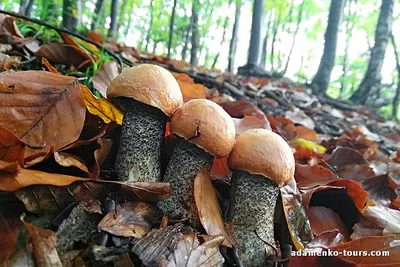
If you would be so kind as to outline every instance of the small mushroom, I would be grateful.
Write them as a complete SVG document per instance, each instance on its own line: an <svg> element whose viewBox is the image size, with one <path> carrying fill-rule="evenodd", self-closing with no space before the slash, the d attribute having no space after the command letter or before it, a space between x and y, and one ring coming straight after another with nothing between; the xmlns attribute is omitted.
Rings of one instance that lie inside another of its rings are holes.
<svg viewBox="0 0 400 267"><path fill-rule="evenodd" d="M267 261L274 259L276 248L274 236L274 216L277 199L279 192L279 188L288 184L293 178L295 167L295 161L290 147L285 140L273 132L263 129L253 129L240 134L236 139L236 143L228 158L228 165L233 172L231 182L230 200L225 220L227 224L231 237L236 245L239 257L245 266L267 266Z"/></svg>
<svg viewBox="0 0 400 267"><path fill-rule="evenodd" d="M161 169L160 165L161 155L161 149L164 138L167 120L182 103L183 99L180 88L176 80L170 72L163 68L156 65L148 64L142 64L130 68L124 71L113 80L107 90L107 97L112 99L124 107L125 111L122 126L120 144L114 167L119 180L126 181L155 182L161 180Z"/></svg>
<svg viewBox="0 0 400 267"><path fill-rule="evenodd" d="M171 187L171 197L158 203L160 209L172 219L189 219L191 223L198 225L199 219L194 197L194 180L197 173L202 170L207 169L211 169L214 157L219 158L226 157L232 149L235 141L235 128L233 120L225 110L217 104L209 100L201 99L195 99L187 102L178 110L174 113L171 119L171 133L180 137L166 169L163 179L164 182L169 182Z"/></svg>

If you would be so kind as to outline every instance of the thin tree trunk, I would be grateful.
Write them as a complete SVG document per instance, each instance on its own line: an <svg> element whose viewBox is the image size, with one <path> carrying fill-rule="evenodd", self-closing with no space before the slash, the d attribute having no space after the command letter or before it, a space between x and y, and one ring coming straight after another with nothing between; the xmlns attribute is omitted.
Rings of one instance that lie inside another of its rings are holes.
<svg viewBox="0 0 400 267"><path fill-rule="evenodd" d="M29 17L34 3L34 0L21 0L20 2L20 6L19 13L21 14Z"/></svg>
<svg viewBox="0 0 400 267"><path fill-rule="evenodd" d="M93 15L91 27L91 31L95 31L100 18L103 11L105 0L97 0L95 7L95 10Z"/></svg>
<svg viewBox="0 0 400 267"><path fill-rule="evenodd" d="M127 5L129 1L125 0L123 2L122 0L122 5L119 6L118 17L119 17L117 25L117 29L120 29L123 24L121 23L124 21L124 17L127 13L129 15L128 19L128 23L127 27L129 28L129 26L131 22L131 6L128 11L129 12L125 12L127 8ZM124 34L126 31L126 29L124 29ZM125 35L126 37L126 34Z"/></svg>
<svg viewBox="0 0 400 267"><path fill-rule="evenodd" d="M375 91L375 88L379 87L381 82L381 72L385 53L391 32L393 16L393 12L394 0L382 0L381 8L377 26L375 34L375 43L372 49L368 66L365 76L356 92L351 96L350 100L354 103L361 104L365 104L368 98L370 92Z"/></svg>
<svg viewBox="0 0 400 267"><path fill-rule="evenodd" d="M182 50L181 55L183 61L186 61L186 58L188 47L190 35L192 31L193 21L193 16L191 16L190 19L189 25L187 26L186 31L184 38L184 45Z"/></svg>
<svg viewBox="0 0 400 267"><path fill-rule="evenodd" d="M154 9L154 0L151 0L150 5L150 19L149 28L147 32L146 39L145 51L149 50L148 49L148 47L150 39L150 33L152 28L154 13L153 15Z"/></svg>
<svg viewBox="0 0 400 267"><path fill-rule="evenodd" d="M398 75L397 80L397 86L395 95L393 99L392 118L398 120L398 110L400 98L400 58L395 41L395 38L392 32L391 36L391 40L393 47L395 55L396 63L396 67Z"/></svg>
<svg viewBox="0 0 400 267"><path fill-rule="evenodd" d="M339 25L340 23L344 0L332 0L328 19L328 25L325 34L325 39L324 50L319 66L318 70L312 81L311 86L312 89L315 94L324 94L328 87L332 70L334 66L336 58L336 53L338 33Z"/></svg>
<svg viewBox="0 0 400 267"><path fill-rule="evenodd" d="M76 31L77 22L77 18L76 18L73 13L74 9L76 12L77 8L77 1L73 0L63 0L63 27L68 30L74 32Z"/></svg>
<svg viewBox="0 0 400 267"><path fill-rule="evenodd" d="M152 54L156 54L156 51L159 41L154 41L154 44Z"/></svg>
<svg viewBox="0 0 400 267"><path fill-rule="evenodd" d="M200 6L200 4L199 0L193 0L192 5L192 11L193 23L192 27L191 44L191 53L190 64L195 65L199 64L198 63L199 42L200 38L199 34L198 19L198 10Z"/></svg>
<svg viewBox="0 0 400 267"><path fill-rule="evenodd" d="M303 0L299 8L298 20L297 21L296 27L293 38L291 46L286 63L284 68L282 72L282 75L285 75L288 69L291 57L295 46L296 40L300 27L301 21L302 21L302 17L304 6L305 0Z"/></svg>
<svg viewBox="0 0 400 267"><path fill-rule="evenodd" d="M271 47L270 61L271 65L271 71L274 71L274 64L275 48L275 44L278 31L280 25L280 21L281 19L280 14L276 19L274 23L273 33Z"/></svg>
<svg viewBox="0 0 400 267"><path fill-rule="evenodd" d="M110 26L108 33L108 37L114 39L117 37L117 33L118 29L117 30L118 22L118 0L112 0L111 5L111 10L110 14L111 19Z"/></svg>
<svg viewBox="0 0 400 267"><path fill-rule="evenodd" d="M172 12L170 23L169 41L168 42L168 52L167 57L170 58L171 54L171 50L173 39L174 31L175 13L177 2L177 0L174 0L174 2Z"/></svg>
<svg viewBox="0 0 400 267"><path fill-rule="evenodd" d="M261 47L262 37L261 35L263 31L262 26L264 19L264 8L265 0L254 0L252 20L251 33L249 49L248 64L257 66L260 64L261 54Z"/></svg>
<svg viewBox="0 0 400 267"><path fill-rule="evenodd" d="M214 59L213 63L211 67L214 68L215 68L217 62L220 55L220 50L225 42L225 38L228 24L229 20L229 19L228 15L225 19L223 27L223 32L219 48L218 52ZM230 9L232 2L232 0L230 0L229 3L229 9Z"/></svg>
<svg viewBox="0 0 400 267"><path fill-rule="evenodd" d="M232 34L229 47L228 66L228 70L229 72L233 72L237 46L238 38L238 33L240 17L241 9L241 2L240 0L236 0L235 3L235 17L232 32Z"/></svg>
<svg viewBox="0 0 400 267"><path fill-rule="evenodd" d="M261 66L265 68L266 68L267 51L268 43L269 29L270 29L274 12L270 12L270 14L268 20L267 28L265 32L265 36L263 42L262 54L261 61Z"/></svg>
<svg viewBox="0 0 400 267"><path fill-rule="evenodd" d="M81 25L83 22L83 0L77 0L77 25Z"/></svg>

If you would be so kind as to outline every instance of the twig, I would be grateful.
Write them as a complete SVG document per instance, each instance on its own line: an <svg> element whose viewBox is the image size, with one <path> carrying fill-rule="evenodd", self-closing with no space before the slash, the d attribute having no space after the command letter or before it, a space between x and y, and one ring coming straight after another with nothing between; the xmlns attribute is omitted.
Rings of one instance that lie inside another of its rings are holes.
<svg viewBox="0 0 400 267"><path fill-rule="evenodd" d="M54 26L40 20L34 18L30 18L20 14L3 10L0 10L0 13L4 14L18 18L34 23L41 25L59 32L63 32L70 35L78 38L84 41L96 46L98 49L103 50L115 58L120 66L121 70L122 71L124 67L123 63L120 57L116 54L101 44L98 43L93 41L88 38L81 35L77 33L71 32L71 31Z"/></svg>

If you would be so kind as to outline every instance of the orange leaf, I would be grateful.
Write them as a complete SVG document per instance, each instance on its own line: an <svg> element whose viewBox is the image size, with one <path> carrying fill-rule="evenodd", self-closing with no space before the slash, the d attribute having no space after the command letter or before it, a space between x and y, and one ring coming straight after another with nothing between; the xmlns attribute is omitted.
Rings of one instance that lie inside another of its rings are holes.
<svg viewBox="0 0 400 267"><path fill-rule="evenodd" d="M312 141L314 142L317 141L318 137L317 133L315 131L304 126L296 126L297 137Z"/></svg>
<svg viewBox="0 0 400 267"><path fill-rule="evenodd" d="M6 128L22 140L27 146L25 153L25 159L34 160L37 155L45 155L49 153L51 149L57 150L77 140L82 130L85 118L86 110L80 88L75 78L53 73L42 71L23 71L6 74L0 77L0 115L1 120L0 125Z"/></svg>
<svg viewBox="0 0 400 267"><path fill-rule="evenodd" d="M314 166L297 164L296 165L294 178L295 178L299 188L311 188L320 185L325 185L334 180L338 179L334 173L330 170L322 166L318 165L312 165Z"/></svg>
<svg viewBox="0 0 400 267"><path fill-rule="evenodd" d="M179 80L177 80L178 83L180 87L184 100L187 101L191 99L206 98L207 93L208 89L203 86L204 85L198 84L191 84L183 82Z"/></svg>
<svg viewBox="0 0 400 267"><path fill-rule="evenodd" d="M236 135L239 135L244 132L251 129L264 128L265 126L264 122L262 121L258 118L254 116L245 116L244 118L240 119L233 118L235 125Z"/></svg>
<svg viewBox="0 0 400 267"><path fill-rule="evenodd" d="M91 40L100 44L103 44L104 40L102 36L99 34L95 32L91 31L89 32L88 33L88 38Z"/></svg>
<svg viewBox="0 0 400 267"><path fill-rule="evenodd" d="M227 158L225 157L226 158L214 159L212 168L211 169L211 176L214 177L225 177L230 178L232 174L232 172L229 168L227 162Z"/></svg>
<svg viewBox="0 0 400 267"><path fill-rule="evenodd" d="M223 243L225 246L232 247L232 244L227 233L225 229L224 222L217 198L216 193L211 181L210 173L206 170L199 173L197 175L194 182L194 195L197 208L199 215L200 220L204 228L209 235L223 235L225 239Z"/></svg>
<svg viewBox="0 0 400 267"><path fill-rule="evenodd" d="M45 65L48 70L53 73L58 73L57 69L50 64L47 59L43 57L42 60L42 65Z"/></svg>
<svg viewBox="0 0 400 267"><path fill-rule="evenodd" d="M23 161L24 157L25 145L21 140L6 128L0 125L0 160L2 160L8 162L18 161L18 162L22 167L24 165Z"/></svg>
<svg viewBox="0 0 400 267"><path fill-rule="evenodd" d="M362 186L359 182L347 179L337 179L337 180L330 182L328 185L340 187L342 186L346 188L347 195L352 199L355 205L360 212L362 212L366 205L368 200L368 196L369 196L368 192L364 190Z"/></svg>

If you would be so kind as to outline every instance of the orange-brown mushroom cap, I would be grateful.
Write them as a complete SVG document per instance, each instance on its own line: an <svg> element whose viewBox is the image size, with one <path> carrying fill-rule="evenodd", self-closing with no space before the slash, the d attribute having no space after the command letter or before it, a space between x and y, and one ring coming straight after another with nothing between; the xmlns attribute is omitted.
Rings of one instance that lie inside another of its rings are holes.
<svg viewBox="0 0 400 267"><path fill-rule="evenodd" d="M157 108L164 112L169 118L173 113L183 102L183 97L179 85L173 75L167 70L159 66L151 64L141 64L127 69L120 74L112 81L107 90L107 98L112 98L123 97L132 98L140 102Z"/></svg>
<svg viewBox="0 0 400 267"><path fill-rule="evenodd" d="M276 183L281 187L287 185L293 179L295 168L295 160L291 148L283 138L277 134L271 131L263 129L251 129L239 135L236 139L236 143L228 158L228 165L233 170L239 170L246 171L253 174L263 175Z"/></svg>
<svg viewBox="0 0 400 267"><path fill-rule="evenodd" d="M171 119L171 133L175 134L196 145L217 158L226 157L231 151L235 142L235 128L233 120L227 112L219 105L209 100L203 99L194 99L183 104L173 115Z"/></svg>

